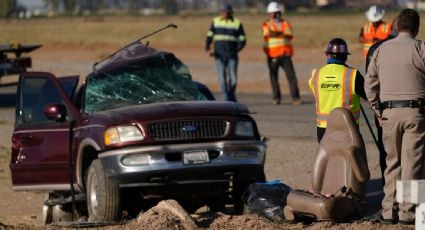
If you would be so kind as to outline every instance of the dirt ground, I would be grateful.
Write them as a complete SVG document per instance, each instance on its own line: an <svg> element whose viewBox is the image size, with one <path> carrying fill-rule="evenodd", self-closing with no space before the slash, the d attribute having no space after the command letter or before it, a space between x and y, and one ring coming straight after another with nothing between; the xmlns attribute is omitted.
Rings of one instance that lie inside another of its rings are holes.
<svg viewBox="0 0 425 230"><path fill-rule="evenodd" d="M296 50L296 56L293 58L304 104L299 106L293 106L288 96L284 97L282 105L276 106L271 105L270 85L264 56L258 48L248 46L241 54L239 69L239 77L238 92L239 101L247 105L257 122L261 134L269 139L266 166L266 175L269 180L279 180L293 188L302 189L309 189L310 185L311 169L318 146L315 136L314 111L314 101L308 89L307 82L312 69L318 67L324 63L323 50L317 49ZM141 213L139 217L128 221L118 226L102 227L106 229L257 229L414 229L410 227L400 225L386 226L368 221L359 221L348 223L319 222L306 225L302 223L291 224L287 223L275 223L255 215L246 215L238 216L200 211L189 218L193 221L194 226L182 221L182 217L170 211L152 208ZM14 108L0 108L0 229L46 229L41 224L41 210L44 194L28 192L14 192L12 188L8 163L14 119ZM34 66L33 70L52 72L58 76L79 74L82 78L91 71L91 64L114 50L110 47L94 47L88 50L71 47L50 47L46 46L33 54ZM157 47L161 49L172 51L188 65L195 80L205 83L215 92L220 101L221 97L218 91L218 83L212 59L199 47ZM379 203L382 196L380 189L380 175L378 163L378 154L366 125L362 120L361 131L366 143L369 167L372 176L367 190L368 214L375 213L379 208ZM360 54L361 50L357 49L353 53L348 62L363 72L363 60ZM285 95L289 91L283 72L281 72L281 89Z"/></svg>

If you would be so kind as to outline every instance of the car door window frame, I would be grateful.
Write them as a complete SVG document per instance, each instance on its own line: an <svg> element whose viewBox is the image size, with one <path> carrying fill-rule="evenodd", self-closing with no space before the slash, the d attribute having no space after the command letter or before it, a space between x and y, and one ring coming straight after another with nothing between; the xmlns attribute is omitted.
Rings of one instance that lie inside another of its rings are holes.
<svg viewBox="0 0 425 230"><path fill-rule="evenodd" d="M34 78L46 78L46 84L50 84L51 89L57 90L57 97L51 102L56 104L59 100L67 109L67 118L66 123L74 119L78 119L79 115L78 111L75 107L71 101L69 97L73 95L73 92L65 92L64 86L60 83L60 79L49 73L45 72L27 72L21 74L19 78L19 82L17 92L17 101L15 119L15 127L22 125L38 124L49 123L55 123L55 121L46 120L38 121L33 121L25 118L25 112L23 107L25 98L23 90L24 84L24 80ZM76 79L76 83L72 90L75 91L75 88L78 83L78 76L73 76L64 78L65 81L72 79ZM45 95L36 95L39 96L47 96ZM42 106L48 105L47 103Z"/></svg>

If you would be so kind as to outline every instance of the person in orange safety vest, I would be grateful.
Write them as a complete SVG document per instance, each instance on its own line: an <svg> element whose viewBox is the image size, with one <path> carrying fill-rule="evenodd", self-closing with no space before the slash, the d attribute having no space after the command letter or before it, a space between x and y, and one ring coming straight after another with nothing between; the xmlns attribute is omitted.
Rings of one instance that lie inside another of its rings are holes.
<svg viewBox="0 0 425 230"><path fill-rule="evenodd" d="M283 11L283 7L276 2L270 2L267 7L267 12L271 17L265 21L262 26L262 32L264 40L263 50L266 54L273 94L273 104L277 105L281 103L281 95L278 74L279 67L283 67L288 81L293 104L298 105L302 104L300 97L296 75L292 61L293 49L291 42L293 36L292 27L288 21L281 18Z"/></svg>
<svg viewBox="0 0 425 230"><path fill-rule="evenodd" d="M364 24L360 32L359 37L359 41L363 43L363 54L365 58L369 49L375 42L384 40L388 38L391 33L392 29L392 24L384 21L382 19L385 13L384 9L376 5L372 5L366 13L366 16L369 22Z"/></svg>

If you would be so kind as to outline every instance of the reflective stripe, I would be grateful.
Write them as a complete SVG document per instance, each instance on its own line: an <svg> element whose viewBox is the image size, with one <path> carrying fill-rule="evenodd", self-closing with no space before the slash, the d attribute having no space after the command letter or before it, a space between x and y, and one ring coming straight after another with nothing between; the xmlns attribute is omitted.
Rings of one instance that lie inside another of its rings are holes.
<svg viewBox="0 0 425 230"><path fill-rule="evenodd" d="M351 90L352 84L351 86L351 81L352 69L345 68L344 75L344 83L342 87L343 87L343 100L342 98L343 104L341 105L345 108L350 109Z"/></svg>
<svg viewBox="0 0 425 230"><path fill-rule="evenodd" d="M246 38L243 34L239 34L238 31L239 30L241 25L240 21L236 19L230 20L224 20L220 17L216 17L213 21L214 32L210 30L207 34L208 37L213 37L213 41L231 41L233 42L244 41L247 39Z"/></svg>
<svg viewBox="0 0 425 230"><path fill-rule="evenodd" d="M280 38L279 39L273 38L269 38L271 39L267 42L264 42L264 47L268 48L273 47L279 46L290 45L290 40L285 38L284 39Z"/></svg>
<svg viewBox="0 0 425 230"><path fill-rule="evenodd" d="M214 19L214 27L218 29L229 29L238 30L240 25L240 21L236 19L230 20L224 20L219 17Z"/></svg>
<svg viewBox="0 0 425 230"><path fill-rule="evenodd" d="M227 29L238 30L239 26L240 25L228 24L224 24L220 23L218 24L214 24L214 27L217 29Z"/></svg>
<svg viewBox="0 0 425 230"><path fill-rule="evenodd" d="M388 31L388 27L390 27L386 24L385 24L382 29L384 33L387 33Z"/></svg>
<svg viewBox="0 0 425 230"><path fill-rule="evenodd" d="M315 92L316 98L316 114L319 115L320 113L320 99L319 82L319 75L322 68L316 70L314 76L312 80L314 86L316 86Z"/></svg>
<svg viewBox="0 0 425 230"><path fill-rule="evenodd" d="M365 24L364 30L366 33L370 33L371 26L369 25L371 24L367 24L366 26Z"/></svg>
<svg viewBox="0 0 425 230"><path fill-rule="evenodd" d="M235 42L239 41L238 38L235 37L230 35L215 35L213 38L214 41L233 41Z"/></svg>
<svg viewBox="0 0 425 230"><path fill-rule="evenodd" d="M364 48L368 49L374 44L372 43L364 43L364 46L363 44Z"/></svg>

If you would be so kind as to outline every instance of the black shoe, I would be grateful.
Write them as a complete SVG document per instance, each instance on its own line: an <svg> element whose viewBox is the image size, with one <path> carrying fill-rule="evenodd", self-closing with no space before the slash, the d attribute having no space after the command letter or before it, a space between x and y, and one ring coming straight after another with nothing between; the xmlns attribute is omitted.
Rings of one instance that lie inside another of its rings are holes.
<svg viewBox="0 0 425 230"><path fill-rule="evenodd" d="M414 225L415 224L415 220L405 221L407 220L399 220L398 223L402 225Z"/></svg>
<svg viewBox="0 0 425 230"><path fill-rule="evenodd" d="M383 219L382 217L381 222L382 224L387 225L391 225L396 224L396 221L393 219Z"/></svg>
<svg viewBox="0 0 425 230"><path fill-rule="evenodd" d="M397 221L393 219L384 219L380 213L377 213L377 214L370 216L364 219L365 220L372 221L370 222L376 223L380 223L386 225L391 225L396 224Z"/></svg>

